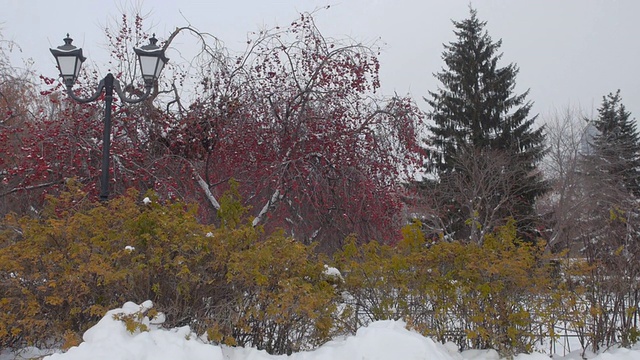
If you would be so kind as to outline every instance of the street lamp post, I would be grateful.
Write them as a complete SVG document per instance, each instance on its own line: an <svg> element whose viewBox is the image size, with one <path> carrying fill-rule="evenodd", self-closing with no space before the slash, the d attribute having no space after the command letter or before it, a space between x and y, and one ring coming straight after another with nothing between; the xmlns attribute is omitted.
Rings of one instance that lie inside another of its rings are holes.
<svg viewBox="0 0 640 360"><path fill-rule="evenodd" d="M119 82L110 72L100 81L94 94L88 98L81 98L75 95L72 88L79 74L81 66L86 59L82 54L82 49L72 45L72 40L68 34L64 40L65 44L54 49L50 49L58 64L60 75L64 81L68 96L81 103L87 103L97 100L104 90L105 94L104 128L103 133L101 180L100 201L108 201L109 193L109 167L111 124L111 111L114 89L121 101L128 103L138 103L148 98L154 84L168 60L165 55L164 50L156 45L157 41L154 35L150 40L150 44L134 49L139 61L142 75L145 85L145 91L143 95L137 98L128 98L123 92Z"/></svg>

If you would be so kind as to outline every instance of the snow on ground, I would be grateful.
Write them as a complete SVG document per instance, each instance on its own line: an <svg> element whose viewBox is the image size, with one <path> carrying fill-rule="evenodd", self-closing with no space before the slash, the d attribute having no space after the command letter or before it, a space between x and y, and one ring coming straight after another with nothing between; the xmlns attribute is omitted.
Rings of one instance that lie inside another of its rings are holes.
<svg viewBox="0 0 640 360"><path fill-rule="evenodd" d="M84 334L82 343L64 353L57 353L44 357L44 360L232 360L358 360L362 359L373 360L423 360L499 360L498 354L493 350L471 350L460 353L453 343L440 344L407 329L402 321L379 321L359 330L355 336L332 341L313 351L296 353L289 356L274 356L258 350L249 348L235 348L205 344L201 341L186 327L168 330L160 328L156 322L145 317L143 323L150 330L133 333L127 331L123 322L113 318L117 314L132 314L152 308L152 303L148 301L140 305L129 302L120 309L110 310L101 321ZM640 360L640 350L614 349L594 357L595 360ZM39 358L46 354L36 349L30 348L16 354L0 350L0 360ZM517 355L516 360L540 360L549 359L548 355L543 354ZM564 357L556 357L556 359L573 360L582 359L577 352Z"/></svg>

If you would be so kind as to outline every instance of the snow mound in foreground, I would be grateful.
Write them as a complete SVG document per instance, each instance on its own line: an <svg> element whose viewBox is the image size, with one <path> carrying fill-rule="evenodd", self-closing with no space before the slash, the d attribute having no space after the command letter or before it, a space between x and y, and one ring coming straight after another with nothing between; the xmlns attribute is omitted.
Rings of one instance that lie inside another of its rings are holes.
<svg viewBox="0 0 640 360"><path fill-rule="evenodd" d="M349 359L404 359L461 360L460 355L444 346L407 329L403 321L384 321L376 322L365 328L361 328L356 335L345 339L332 341L313 351L297 353L290 356L272 356L263 351L249 348L231 348L205 344L196 338L188 327L167 330L154 325L153 321L143 318L143 323L150 331L129 332L122 321L114 319L114 315L123 314L132 314L152 308L152 303L148 301L140 305L129 302L120 309L111 310L93 327L84 334L83 343L70 349L65 353L52 354L44 359L49 360L145 360L230 360L251 359L255 360L286 359L294 360Z"/></svg>
<svg viewBox="0 0 640 360"><path fill-rule="evenodd" d="M442 345L406 329L406 324L401 321L379 321L358 330L355 336L349 337L344 340L332 341L312 352L296 354L292 358L297 360L338 359L436 359L446 360L461 359L457 353L455 357Z"/></svg>
<svg viewBox="0 0 640 360"><path fill-rule="evenodd" d="M93 327L86 331L83 337L83 342L79 346L70 348L66 353L58 353L44 358L48 360L84 360L88 359L97 360L141 360L145 359L164 360L172 359L177 360L223 360L224 358L220 347L205 344L195 338L188 327L166 330L155 326L146 316L141 323L148 327L149 331L139 331L132 333L127 330L124 322L115 319L114 315L123 314L127 315L146 311L153 306L150 300L140 305L130 302L126 303L122 308L111 310Z"/></svg>
<svg viewBox="0 0 640 360"><path fill-rule="evenodd" d="M286 360L398 360L499 360L498 353L493 350L473 350L460 353L455 345L450 343L443 345L406 329L406 324L401 321L379 321L359 330L354 336L332 341L313 351L296 353L290 356L274 356L258 350L249 348L234 348L205 344L187 327L168 330L160 327L164 316L159 316L153 320L143 318L142 323L149 331L128 332L123 321L114 319L114 315L144 313L154 305L149 300L140 305L129 302L120 309L111 310L93 327L84 334L83 343L70 349L65 353L54 354L43 358L47 360L234 360ZM597 356L593 360L640 360L640 350L614 349ZM541 354L517 355L514 360L540 360L549 359L548 355ZM581 358L573 354L565 357L565 360L575 360ZM0 354L0 360L10 359Z"/></svg>

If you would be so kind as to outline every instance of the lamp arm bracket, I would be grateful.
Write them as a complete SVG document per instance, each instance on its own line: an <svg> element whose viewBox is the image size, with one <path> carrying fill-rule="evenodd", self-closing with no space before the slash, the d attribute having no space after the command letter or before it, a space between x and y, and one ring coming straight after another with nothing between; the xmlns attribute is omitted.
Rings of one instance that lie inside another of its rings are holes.
<svg viewBox="0 0 640 360"><path fill-rule="evenodd" d="M105 86L104 80L101 80L97 87L96 91L91 97L87 98L81 98L75 95L72 89L72 86L67 85L67 93L71 98L80 103L87 103L95 101L101 94Z"/></svg>
<svg viewBox="0 0 640 360"><path fill-rule="evenodd" d="M121 101L132 104L139 103L143 101L148 98L151 92L152 87L150 86L145 86L145 91L140 97L136 98L130 98L126 96L121 87L120 83L117 79L115 80L114 81L114 88L119 97Z"/></svg>

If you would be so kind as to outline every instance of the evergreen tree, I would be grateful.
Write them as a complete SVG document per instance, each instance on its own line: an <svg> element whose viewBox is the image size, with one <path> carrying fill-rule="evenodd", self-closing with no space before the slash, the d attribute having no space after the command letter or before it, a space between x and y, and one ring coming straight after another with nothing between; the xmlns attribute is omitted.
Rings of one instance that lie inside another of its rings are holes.
<svg viewBox="0 0 640 360"><path fill-rule="evenodd" d="M588 200L580 203L580 213L579 222L572 224L578 231L575 240L580 249L581 255L591 264L596 265L585 280L589 290L587 298L591 302L590 306L602 308L604 313L615 313L617 305L613 305L611 299L616 299L614 304L629 304L621 307L627 310L637 308L637 280L640 276L640 211L638 207L639 183L639 167L640 142L635 123L622 103L620 91L604 96L596 118L590 121L592 137L587 140L588 148L583 154L580 171L581 179L580 190ZM608 346L612 338L607 335L617 331L600 315L594 318L593 338L591 342L595 351L601 346ZM633 322L629 320L612 325L625 327ZM628 342L630 338L621 335L622 343Z"/></svg>
<svg viewBox="0 0 640 360"><path fill-rule="evenodd" d="M630 114L622 103L619 89L615 94L611 93L603 97L602 105L598 110L598 118L592 121L597 132L591 144L593 153L585 159L592 164L597 164L596 169L611 186L623 186L626 192L631 193L636 196L640 195L640 140L634 120L630 119Z"/></svg>
<svg viewBox="0 0 640 360"><path fill-rule="evenodd" d="M456 196L451 200L450 192L448 209L455 208L459 210L453 215L450 211L446 227L451 227L450 232L457 231L467 226L472 217L482 219L490 211L493 218L499 217L503 220L511 216L518 221L521 229L528 224L533 214L535 199L545 191L547 187L540 174L536 173L536 166L544 154L544 140L543 129L533 129L536 116L529 117L532 103L526 99L528 91L521 94L514 94L515 80L518 70L515 64L499 67L501 39L494 43L485 28L486 22L479 21L475 10L470 8L470 17L460 22L453 21L457 41L444 45L443 59L447 67L434 76L442 83L436 92L429 92L430 97L425 99L432 109L428 117L434 122L430 128L431 136L427 139L430 161L425 167L439 179L434 183L424 185L443 186L451 183L451 177L471 177L467 169L458 165L470 162L462 157L472 156L489 158L498 152L509 161L500 171L508 174L509 185L500 187L509 192L506 201L503 193L494 199L483 199L483 205L470 207L466 204L456 203ZM467 179L472 184L481 180ZM488 224L475 224L471 226L488 226ZM490 160L477 162L492 164Z"/></svg>

